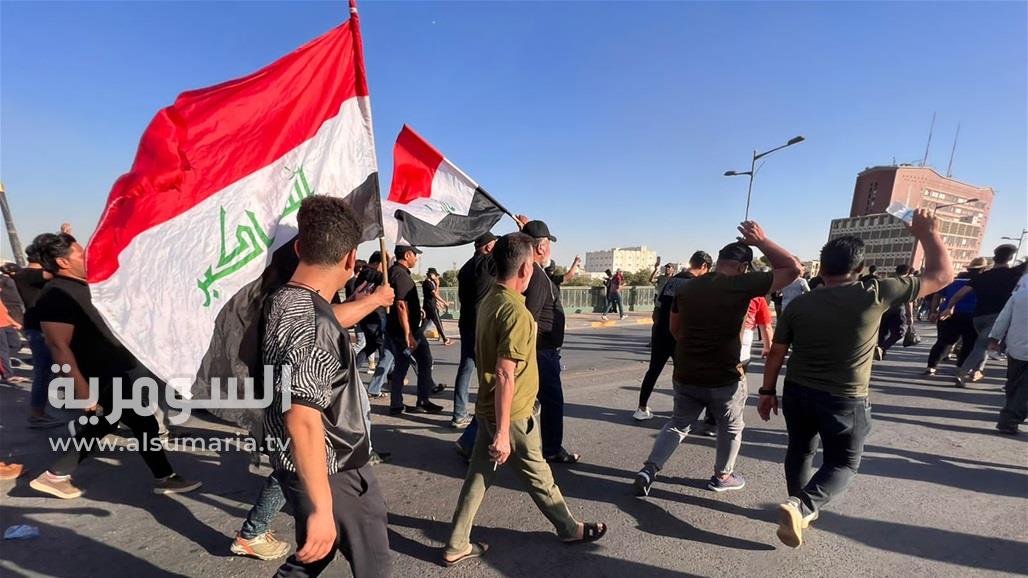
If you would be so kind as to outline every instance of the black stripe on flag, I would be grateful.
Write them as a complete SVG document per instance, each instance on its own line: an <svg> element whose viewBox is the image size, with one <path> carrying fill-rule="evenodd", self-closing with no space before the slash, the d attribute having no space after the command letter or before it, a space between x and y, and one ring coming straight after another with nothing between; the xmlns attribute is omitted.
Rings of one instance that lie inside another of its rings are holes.
<svg viewBox="0 0 1028 578"><path fill-rule="evenodd" d="M490 230L502 217L506 211L493 200L491 196L480 187L475 189L468 215L448 214L435 225L424 221L401 209L394 213L399 225L400 236L411 245L429 247L459 246L473 242L479 237Z"/></svg>

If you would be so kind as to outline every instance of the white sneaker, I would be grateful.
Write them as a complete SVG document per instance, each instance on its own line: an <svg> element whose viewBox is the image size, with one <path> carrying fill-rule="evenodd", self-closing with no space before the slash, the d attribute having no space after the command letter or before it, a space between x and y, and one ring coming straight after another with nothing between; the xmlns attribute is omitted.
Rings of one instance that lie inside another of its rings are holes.
<svg viewBox="0 0 1028 578"><path fill-rule="evenodd" d="M633 415L633 418L637 421L643 421L648 420L654 418L651 410L647 407L637 409Z"/></svg>

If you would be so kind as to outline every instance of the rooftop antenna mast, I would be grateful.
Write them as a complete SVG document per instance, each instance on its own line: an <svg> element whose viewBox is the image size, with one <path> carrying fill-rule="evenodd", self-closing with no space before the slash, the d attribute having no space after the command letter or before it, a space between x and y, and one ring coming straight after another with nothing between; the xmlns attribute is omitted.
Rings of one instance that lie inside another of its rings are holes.
<svg viewBox="0 0 1028 578"><path fill-rule="evenodd" d="M925 153L920 165L921 167L925 167L929 151L935 122L937 113L933 112L932 122L931 123Z"/></svg>
<svg viewBox="0 0 1028 578"><path fill-rule="evenodd" d="M955 136L947 169L946 177L949 178L952 176L952 168L953 160L957 143L959 136L960 128L960 124L958 123Z"/></svg>

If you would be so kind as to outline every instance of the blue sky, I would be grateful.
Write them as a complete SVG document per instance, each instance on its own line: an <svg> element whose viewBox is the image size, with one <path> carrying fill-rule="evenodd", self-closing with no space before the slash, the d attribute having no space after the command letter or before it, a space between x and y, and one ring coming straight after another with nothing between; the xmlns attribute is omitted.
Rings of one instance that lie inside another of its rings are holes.
<svg viewBox="0 0 1028 578"><path fill-rule="evenodd" d="M554 255L563 264L586 250L647 244L668 260L682 259L698 248L713 251L731 239L744 210L746 179L721 177L726 169L744 170L752 148L769 149L800 133L808 141L772 156L756 179L752 215L783 245L804 258L814 257L827 236L830 218L847 216L855 175L866 166L920 160L933 111L939 113L929 162L944 173L957 123L962 124L953 177L997 189L997 199L987 233L987 247L1025 227L1028 162L1028 34L1025 2L782 3L362 2L361 11L383 190L388 190L392 141L406 121L512 210L547 220L560 240ZM155 112L183 92L249 73L346 19L345 2L3 2L0 6L0 170L23 241L69 220L81 237L93 230L113 181L130 167L141 133ZM445 268L465 259L469 248L428 250L425 264ZM3 255L11 251L3 235Z"/></svg>

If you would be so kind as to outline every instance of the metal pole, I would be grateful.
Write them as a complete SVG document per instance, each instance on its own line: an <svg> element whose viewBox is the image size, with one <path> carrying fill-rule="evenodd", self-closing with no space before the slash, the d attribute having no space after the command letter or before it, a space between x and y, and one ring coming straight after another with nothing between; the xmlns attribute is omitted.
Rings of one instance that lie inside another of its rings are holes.
<svg viewBox="0 0 1028 578"><path fill-rule="evenodd" d="M752 159L751 164L751 168L749 176L749 179L745 217L744 221L749 221L748 216L750 208L751 202L751 196L755 170L756 150L754 150Z"/></svg>
<svg viewBox="0 0 1028 578"><path fill-rule="evenodd" d="M20 267L25 267L27 264L23 251L15 226L12 214L7 201L5 190L2 183L0 183L0 210L2 210L10 243L16 264Z"/></svg>

